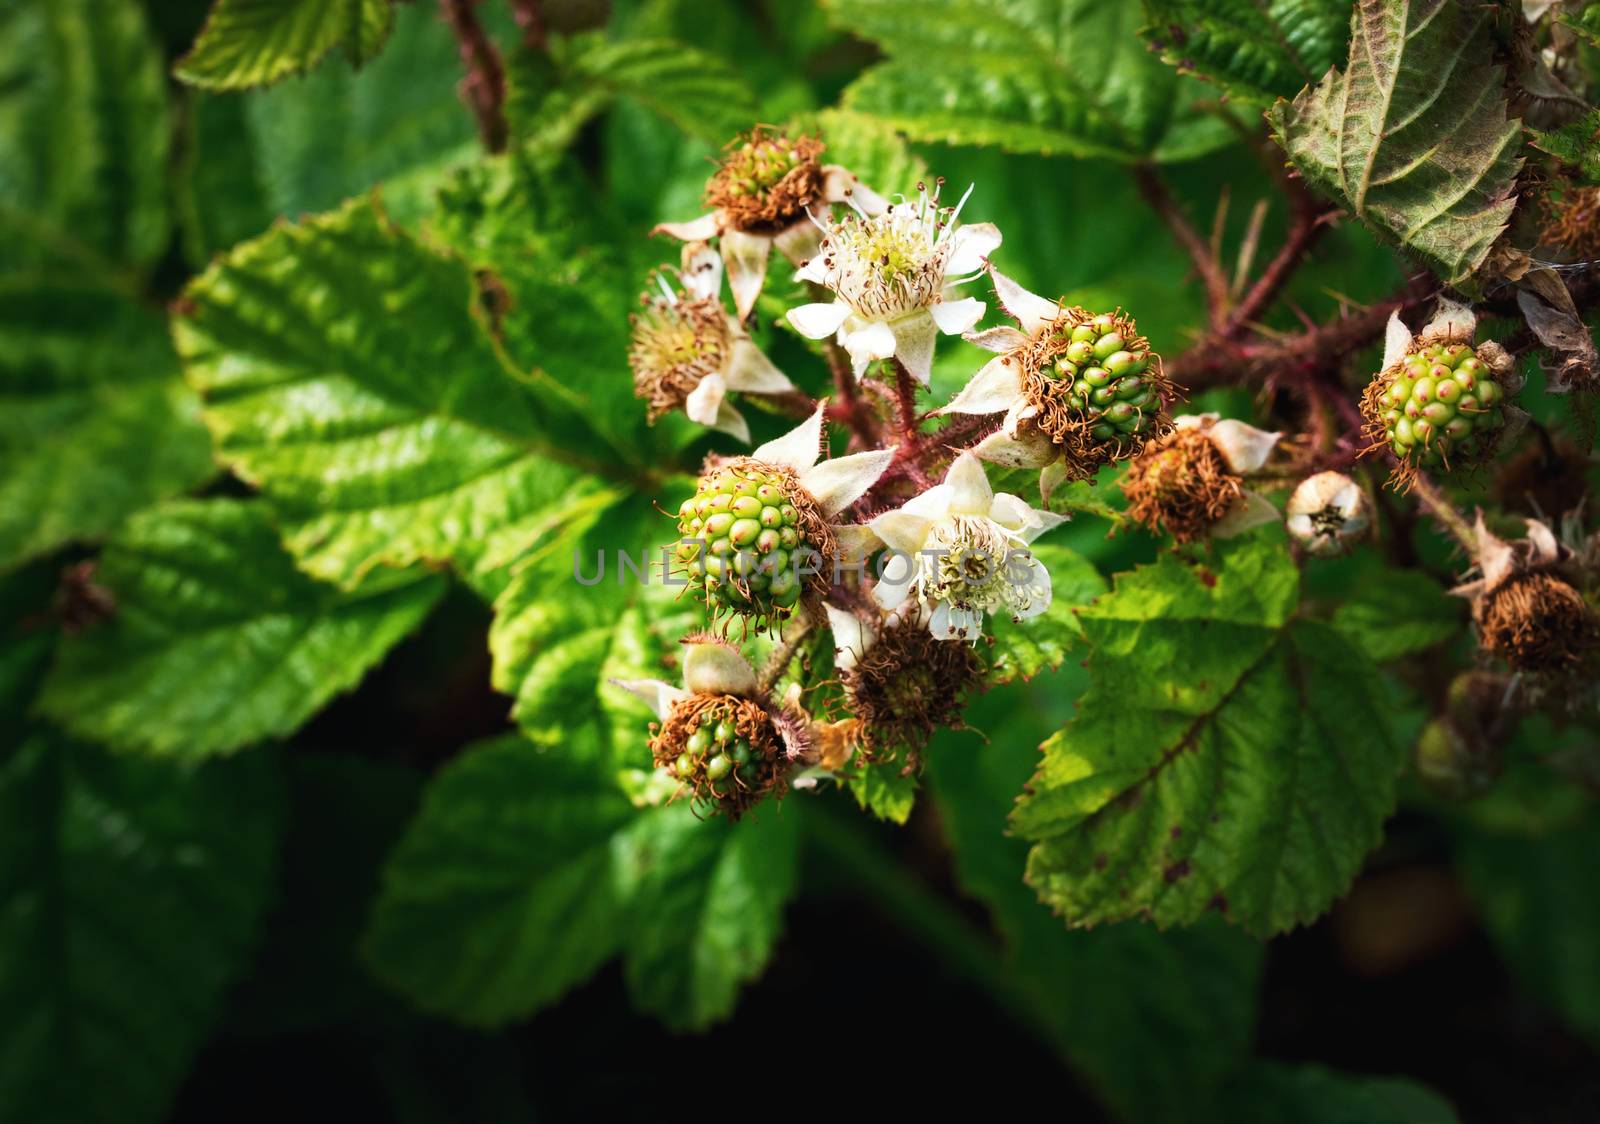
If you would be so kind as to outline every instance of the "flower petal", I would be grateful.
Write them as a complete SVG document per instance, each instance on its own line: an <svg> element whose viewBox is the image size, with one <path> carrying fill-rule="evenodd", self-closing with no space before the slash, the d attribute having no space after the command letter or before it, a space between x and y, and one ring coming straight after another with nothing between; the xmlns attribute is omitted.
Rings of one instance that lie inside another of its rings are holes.
<svg viewBox="0 0 1600 1124"><path fill-rule="evenodd" d="M1281 433L1264 431L1233 419L1221 419L1207 431L1207 435L1220 452L1232 471L1242 474L1249 474L1260 469L1281 437Z"/></svg>
<svg viewBox="0 0 1600 1124"><path fill-rule="evenodd" d="M1055 490L1066 478L1066 467L1063 460L1054 460L1042 468L1039 480L1039 486L1042 502L1047 502Z"/></svg>
<svg viewBox="0 0 1600 1124"><path fill-rule="evenodd" d="M741 322L749 319L764 282L773 239L770 235L753 234L729 228L722 237L720 247L738 317Z"/></svg>
<svg viewBox="0 0 1600 1124"><path fill-rule="evenodd" d="M1061 311L1059 304L1028 291L992 266L989 270L997 297L1005 311L1018 321L1023 332L1031 335L1044 325L1059 318Z"/></svg>
<svg viewBox="0 0 1600 1124"><path fill-rule="evenodd" d="M1278 509L1269 501L1258 493L1246 491L1239 500L1211 529L1211 536L1218 539L1234 537L1256 527L1277 521L1281 517Z"/></svg>
<svg viewBox="0 0 1600 1124"><path fill-rule="evenodd" d="M822 254L818 252L801 262L795 274L796 281L824 284L827 278L827 268L826 261Z"/></svg>
<svg viewBox="0 0 1600 1124"><path fill-rule="evenodd" d="M1006 412L1021 394L1022 388L1019 361L1003 356L997 356L982 367L948 404L933 412L937 414L956 413L980 415Z"/></svg>
<svg viewBox="0 0 1600 1124"><path fill-rule="evenodd" d="M611 679L610 683L638 697L647 704L658 719L666 719L674 703L689 696L689 692L681 688L656 679L631 680Z"/></svg>
<svg viewBox="0 0 1600 1124"><path fill-rule="evenodd" d="M722 375L713 373L703 377L685 401L685 412L690 419L702 425L709 426L715 425L719 411L724 401L727 385Z"/></svg>
<svg viewBox="0 0 1600 1124"><path fill-rule="evenodd" d="M1030 543L1047 531L1069 520L1070 516L1032 508L1019 497L1008 493L1001 493L996 495L988 513L990 519L1019 537L1024 544Z"/></svg>
<svg viewBox="0 0 1600 1124"><path fill-rule="evenodd" d="M816 224L807 217L802 218L774 236L774 245L787 259L798 267L805 265L820 254L822 234Z"/></svg>
<svg viewBox="0 0 1600 1124"><path fill-rule="evenodd" d="M840 341L850 355L855 373L859 376L873 360L891 358L896 352L896 337L889 325L883 322L867 322L858 327L844 332Z"/></svg>
<svg viewBox="0 0 1600 1124"><path fill-rule="evenodd" d="M1002 325L978 332L969 332L963 336L966 340L988 351L1004 354L1018 350L1027 344L1029 337L1017 329L1008 325Z"/></svg>
<svg viewBox="0 0 1600 1124"><path fill-rule="evenodd" d="M896 343L894 354L916 380L924 386L928 385L931 374L931 366L938 332L932 315L929 310L923 309L895 321L892 328Z"/></svg>
<svg viewBox="0 0 1600 1124"><path fill-rule="evenodd" d="M1173 418L1173 424L1175 429L1183 430L1204 428L1207 424L1215 422L1221 417L1217 412L1206 412L1208 413L1179 415Z"/></svg>
<svg viewBox="0 0 1600 1124"><path fill-rule="evenodd" d="M946 265L946 277L957 277L976 272L984 267L987 257L1002 243L1002 235L993 223L976 223L960 227L952 235L952 249Z"/></svg>
<svg viewBox="0 0 1600 1124"><path fill-rule="evenodd" d="M801 472L799 481L811 494L825 516L831 516L850 506L874 485L895 457L895 449L862 452L823 461Z"/></svg>
<svg viewBox="0 0 1600 1124"><path fill-rule="evenodd" d="M825 609L834 641L835 651L835 668L842 671L851 668L876 639L875 631L857 615L837 608L830 604L824 604Z"/></svg>
<svg viewBox="0 0 1600 1124"><path fill-rule="evenodd" d="M809 303L789 310L785 315L793 327L803 336L810 339L823 339L835 334L850 314L850 307L842 301Z"/></svg>
<svg viewBox="0 0 1600 1124"><path fill-rule="evenodd" d="M906 511L902 508L882 513L871 520L868 526L879 539L890 549L904 555L914 555L922 549L934 520Z"/></svg>
<svg viewBox="0 0 1600 1124"><path fill-rule="evenodd" d="M712 212L686 222L657 224L651 231L651 235L664 234L684 242L705 241L717 236L721 228L721 215L717 212Z"/></svg>
<svg viewBox="0 0 1600 1124"><path fill-rule="evenodd" d="M748 337L737 337L733 343L727 369L724 376L728 389L757 394L781 394L797 389L790 381Z"/></svg>
<svg viewBox="0 0 1600 1124"><path fill-rule="evenodd" d="M840 165L823 165L822 170L824 174L823 196L828 203L848 202L857 210L869 216L882 213L887 207L886 201L865 185L853 174Z"/></svg>
<svg viewBox="0 0 1600 1124"><path fill-rule="evenodd" d="M901 555L890 559L885 566L885 573L873 584L872 595L876 603L886 612L893 612L905 603L911 591L915 573L916 559Z"/></svg>
<svg viewBox="0 0 1600 1124"><path fill-rule="evenodd" d="M1013 609L1014 619L1021 621L1035 617L1045 612L1049 607L1053 598L1052 580L1049 571L1037 557L1029 557L1026 562L1029 572L1025 582L1029 589L1030 595L1027 604ZM1013 565L1019 564L1020 560L1013 560Z"/></svg>
<svg viewBox="0 0 1600 1124"><path fill-rule="evenodd" d="M824 407L820 405L812 416L784 435L765 443L753 451L752 456L755 460L788 467L802 474L816 463L822 452Z"/></svg>
<svg viewBox="0 0 1600 1124"><path fill-rule="evenodd" d="M952 488L949 510L953 513L987 516L994 499L994 495L981 462L969 452L964 452L957 457L948 470L944 482Z"/></svg>
<svg viewBox="0 0 1600 1124"><path fill-rule="evenodd" d="M683 661L685 684L690 692L696 694L728 694L748 697L757 694L758 683L755 671L735 647L718 641L687 643Z"/></svg>
<svg viewBox="0 0 1600 1124"><path fill-rule="evenodd" d="M685 245L679 278L686 295L692 299L710 299L719 297L723 272L722 260L717 251L702 243Z"/></svg>
<svg viewBox="0 0 1600 1124"><path fill-rule="evenodd" d="M1398 364L1411 349L1413 337L1411 332L1401 320L1397 310L1391 314L1386 326L1385 347L1380 370L1386 371Z"/></svg>
<svg viewBox="0 0 1600 1124"><path fill-rule="evenodd" d="M731 435L742 443L749 444L751 436L746 418L725 398L719 409L716 420L707 427Z"/></svg>
<svg viewBox="0 0 1600 1124"><path fill-rule="evenodd" d="M985 306L983 301L971 297L954 300L943 300L931 306L928 311L935 325L942 334L952 335L964 333L975 325L984 314Z"/></svg>
<svg viewBox="0 0 1600 1124"><path fill-rule="evenodd" d="M1060 450L1044 435L1033 429L1020 436L1009 435L1003 429L989 435L971 449L973 455L983 460L1008 468L1047 468L1051 465L1061 465Z"/></svg>
<svg viewBox="0 0 1600 1124"><path fill-rule="evenodd" d="M870 526L857 524L849 525L835 525L830 526L838 544L839 556L838 561L841 566L856 565L884 544Z"/></svg>
<svg viewBox="0 0 1600 1124"><path fill-rule="evenodd" d="M947 483L941 483L930 488L903 504L898 510L932 520L944 519L949 513L955 490Z"/></svg>

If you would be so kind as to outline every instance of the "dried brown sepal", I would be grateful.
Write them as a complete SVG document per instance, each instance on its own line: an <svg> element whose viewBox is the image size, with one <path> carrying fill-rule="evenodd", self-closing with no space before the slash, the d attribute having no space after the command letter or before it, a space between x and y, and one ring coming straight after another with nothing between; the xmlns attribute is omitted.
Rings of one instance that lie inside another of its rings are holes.
<svg viewBox="0 0 1600 1124"><path fill-rule="evenodd" d="M1500 657L1514 670L1538 673L1570 673L1585 667L1600 644L1600 621L1578 591L1561 577L1544 572L1516 574L1482 598L1477 608L1482 649Z"/></svg>
<svg viewBox="0 0 1600 1124"><path fill-rule="evenodd" d="M1540 244L1574 260L1588 260L1600 256L1600 187L1566 186L1560 190L1545 193L1541 201Z"/></svg>
<svg viewBox="0 0 1600 1124"><path fill-rule="evenodd" d="M648 419L652 424L665 414L682 407L705 376L724 370L733 342L726 311L719 300L711 298L670 303L647 293L641 298L645 311L631 315L632 336L628 354L636 395L647 403Z"/></svg>
<svg viewBox="0 0 1600 1124"><path fill-rule="evenodd" d="M769 126L758 126L727 145L724 158L706 186L703 200L708 207L721 211L726 221L737 230L755 233L776 233L806 218L807 209L823 199L824 175L818 159L825 147L820 138L804 135L794 139Z"/></svg>
<svg viewBox="0 0 1600 1124"><path fill-rule="evenodd" d="M1070 383L1056 375L1055 365L1068 351L1071 330L1096 319L1096 315L1079 306L1061 306L1061 315L1041 330L1008 361L1020 363L1023 396L1035 412L1020 428L1032 427L1060 448L1066 481L1091 480L1102 466L1127 460L1139 454L1151 442L1163 439L1173 430L1169 410L1178 397L1179 389L1164 373L1161 357L1150 349L1148 340L1138 333L1135 320L1120 308L1108 315L1124 340L1124 349L1146 364L1139 377L1152 390L1158 405L1150 425L1132 433L1116 432L1108 438L1094 435L1097 419L1072 404Z"/></svg>
<svg viewBox="0 0 1600 1124"><path fill-rule="evenodd" d="M758 701L731 695L692 694L675 703L665 719L655 728L650 744L654 765L668 770L681 783L696 807L724 813L734 820L768 796L780 798L786 793L792 763L774 714ZM713 728L722 722L731 727L735 739L749 747L750 769L734 766L719 778L710 777L707 765L715 753L693 754L690 741L700 730ZM686 758L695 768L685 768Z"/></svg>
<svg viewBox="0 0 1600 1124"><path fill-rule="evenodd" d="M859 721L858 761L869 764L893 759L905 749L908 768L915 768L933 733L940 728L964 729L963 714L968 698L983 676L984 664L971 645L936 639L926 628L912 621L886 628L851 667L841 674L850 707Z"/></svg>
<svg viewBox="0 0 1600 1124"><path fill-rule="evenodd" d="M1156 534L1165 529L1180 544L1201 538L1238 503L1243 494L1242 479L1230 470L1221 453L1202 429L1179 429L1149 447L1132 460L1121 487L1129 502L1127 515Z"/></svg>

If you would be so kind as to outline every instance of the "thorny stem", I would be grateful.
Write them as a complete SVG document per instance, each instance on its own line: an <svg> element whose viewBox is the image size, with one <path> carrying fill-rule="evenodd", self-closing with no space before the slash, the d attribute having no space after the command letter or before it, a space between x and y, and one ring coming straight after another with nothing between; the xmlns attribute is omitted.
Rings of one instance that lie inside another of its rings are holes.
<svg viewBox="0 0 1600 1124"><path fill-rule="evenodd" d="M504 110L506 89L503 66L498 51L485 33L474 10L478 0L439 0L442 14L458 41L460 54L467 73L461 84L462 97L476 116L480 135L486 149L493 154L505 151L509 132Z"/></svg>
<svg viewBox="0 0 1600 1124"><path fill-rule="evenodd" d="M1415 479L1412 490L1424 507L1457 541L1464 549L1469 557L1475 555L1478 547L1477 535L1462 515L1427 476L1418 473Z"/></svg>
<svg viewBox="0 0 1600 1124"><path fill-rule="evenodd" d="M1211 323L1219 324L1227 313L1230 301L1230 289L1225 273L1210 246L1191 222L1159 176L1152 168L1141 166L1134 173L1142 197L1168 227L1174 239L1189 256L1205 287Z"/></svg>

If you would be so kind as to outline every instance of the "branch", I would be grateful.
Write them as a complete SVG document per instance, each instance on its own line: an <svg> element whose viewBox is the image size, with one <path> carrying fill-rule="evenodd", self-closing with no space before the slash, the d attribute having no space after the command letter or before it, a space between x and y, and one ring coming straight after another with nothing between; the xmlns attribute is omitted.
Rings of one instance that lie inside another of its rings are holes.
<svg viewBox="0 0 1600 1124"><path fill-rule="evenodd" d="M467 73L461 84L461 96L477 118L479 131L485 148L492 153L505 152L509 132L504 110L506 90L503 66L497 49L484 32L474 9L479 0L439 0L442 14L458 41L460 54Z"/></svg>
<svg viewBox="0 0 1600 1124"><path fill-rule="evenodd" d="M782 676L792 661L801 644L813 625L808 614L802 613L791 619L783 631L779 645L774 650L759 676L758 683L761 692L769 692L773 686Z"/></svg>
<svg viewBox="0 0 1600 1124"><path fill-rule="evenodd" d="M529 49L543 53L548 51L548 35L542 7L541 0L512 0L513 11L517 23L523 32L523 45Z"/></svg>
<svg viewBox="0 0 1600 1124"><path fill-rule="evenodd" d="M1468 522L1427 476L1419 473L1414 480L1412 491L1427 510L1457 541L1470 557L1476 554L1478 546L1477 536Z"/></svg>
<svg viewBox="0 0 1600 1124"><path fill-rule="evenodd" d="M1205 287L1211 322L1218 325L1227 314L1230 301L1230 288L1223 268L1207 242L1195 228L1154 170L1145 165L1135 169L1135 178L1143 198L1168 227L1178 245L1186 251Z"/></svg>

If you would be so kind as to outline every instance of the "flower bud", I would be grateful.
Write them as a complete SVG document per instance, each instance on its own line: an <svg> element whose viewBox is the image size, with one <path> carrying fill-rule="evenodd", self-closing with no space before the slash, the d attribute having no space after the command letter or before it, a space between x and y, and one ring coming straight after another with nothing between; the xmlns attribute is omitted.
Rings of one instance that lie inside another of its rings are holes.
<svg viewBox="0 0 1600 1124"><path fill-rule="evenodd" d="M1311 555L1328 556L1342 553L1367 532L1370 522L1370 508L1364 492L1349 476L1327 470L1307 478L1295 490L1286 506L1286 525L1290 534Z"/></svg>

